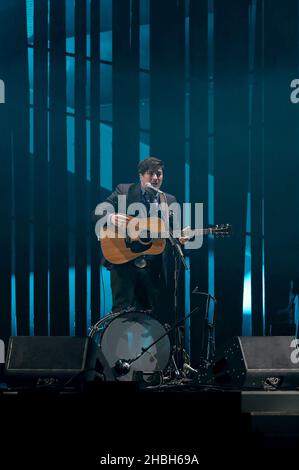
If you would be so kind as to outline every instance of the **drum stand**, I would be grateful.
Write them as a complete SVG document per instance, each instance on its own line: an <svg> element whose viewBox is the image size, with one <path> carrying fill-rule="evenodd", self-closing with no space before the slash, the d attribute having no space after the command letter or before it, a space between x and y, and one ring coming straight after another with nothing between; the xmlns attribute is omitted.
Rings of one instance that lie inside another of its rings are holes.
<svg viewBox="0 0 299 470"><path fill-rule="evenodd" d="M192 371L197 372L197 378L199 382L205 382L210 368L215 358L215 307L217 302L215 297L209 293L205 292L200 292L197 285L192 292L192 294L202 295L206 296L206 304L205 313L203 321L202 334L202 339L201 343L202 345L200 355L200 362L198 370L192 369ZM211 300L213 301L214 305L212 313L211 320L209 320L209 316ZM205 342L205 336L207 332L207 339Z"/></svg>
<svg viewBox="0 0 299 470"><path fill-rule="evenodd" d="M211 366L215 358L215 306L217 302L214 296L206 292L200 292L197 286L191 293L206 296L206 306L203 320L202 337L202 345L200 353L200 361L198 369L191 368L189 357L184 348L184 339L180 331L179 326L195 312L200 310L199 306L192 310L192 312L180 320L177 320L173 327L169 331L175 331L177 337L174 347L172 357L171 356L172 375L176 380L187 378L195 379L199 383L205 383ZM214 302L214 306L211 319L209 321L209 315L211 300Z"/></svg>

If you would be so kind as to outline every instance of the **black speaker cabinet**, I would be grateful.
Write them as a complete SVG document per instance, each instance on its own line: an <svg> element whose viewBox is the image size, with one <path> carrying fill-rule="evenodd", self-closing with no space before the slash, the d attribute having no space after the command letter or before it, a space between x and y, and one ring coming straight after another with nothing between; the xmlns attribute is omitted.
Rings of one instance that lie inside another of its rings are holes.
<svg viewBox="0 0 299 470"><path fill-rule="evenodd" d="M299 349L297 356L296 343L296 339L292 336L245 337L233 337L219 353L212 367L212 373L216 384L229 385L236 388L265 388L265 386L292 388L299 386Z"/></svg>
<svg viewBox="0 0 299 470"><path fill-rule="evenodd" d="M89 381L94 379L97 371L101 373L105 371L107 376L107 364L105 360L102 356L97 345L91 338L87 337L51 336L17 336L15 337L10 337L7 350L4 375L7 383L24 382L36 383L37 379L54 379L54 381L63 384L70 380L72 385L87 380Z"/></svg>

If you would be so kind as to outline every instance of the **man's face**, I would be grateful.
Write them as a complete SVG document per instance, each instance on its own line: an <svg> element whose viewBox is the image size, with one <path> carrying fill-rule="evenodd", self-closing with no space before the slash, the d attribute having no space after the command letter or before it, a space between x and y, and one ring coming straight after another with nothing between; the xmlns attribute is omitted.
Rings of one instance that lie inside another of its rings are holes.
<svg viewBox="0 0 299 470"><path fill-rule="evenodd" d="M163 172L162 168L157 168L154 170L147 170L144 174L140 174L140 178L141 186L144 187L146 183L150 182L149 183L158 189L161 187L163 180Z"/></svg>

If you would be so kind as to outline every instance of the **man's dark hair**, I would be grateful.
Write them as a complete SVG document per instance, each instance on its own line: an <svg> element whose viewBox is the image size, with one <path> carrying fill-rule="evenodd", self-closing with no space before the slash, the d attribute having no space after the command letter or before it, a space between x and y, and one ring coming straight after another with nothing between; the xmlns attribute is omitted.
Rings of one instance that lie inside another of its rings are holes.
<svg viewBox="0 0 299 470"><path fill-rule="evenodd" d="M157 158L153 157L148 157L140 162L138 165L137 170L138 168L138 173L143 175L146 171L154 171L160 168L164 169L164 162L161 160Z"/></svg>

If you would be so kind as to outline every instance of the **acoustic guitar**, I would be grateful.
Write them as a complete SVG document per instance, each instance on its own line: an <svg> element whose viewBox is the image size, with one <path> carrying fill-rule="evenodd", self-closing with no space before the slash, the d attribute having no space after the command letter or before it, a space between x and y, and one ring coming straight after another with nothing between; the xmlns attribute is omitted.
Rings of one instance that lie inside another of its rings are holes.
<svg viewBox="0 0 299 470"><path fill-rule="evenodd" d="M132 216L127 225L129 236L114 226L110 227L108 226L102 227L99 239L101 246L103 255L107 261L113 264L123 264L133 260L143 255L156 255L160 254L165 250L167 234L164 221L158 217L144 218L135 218L133 223L130 221L134 218ZM193 230L190 235L194 236L207 235L213 235L217 237L225 237L231 235L231 227L228 223L224 225L216 225L212 227ZM128 226L131 223L135 230L136 234L132 233ZM184 231L183 236L189 236L188 232Z"/></svg>

